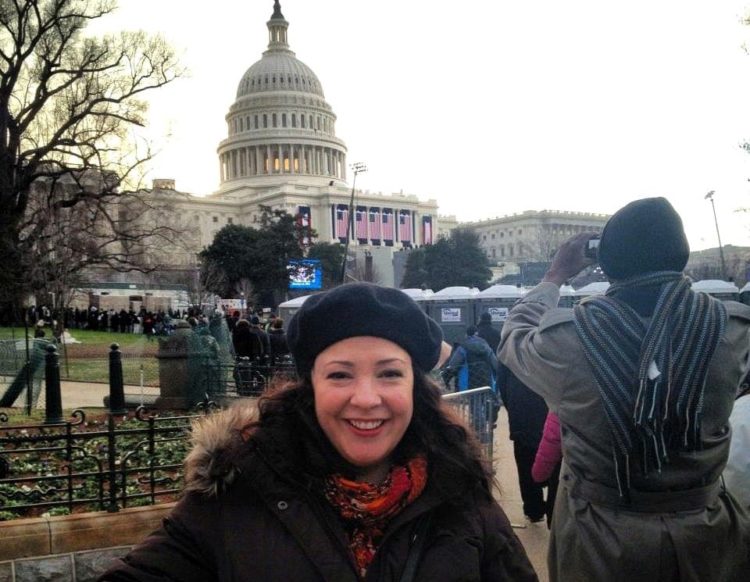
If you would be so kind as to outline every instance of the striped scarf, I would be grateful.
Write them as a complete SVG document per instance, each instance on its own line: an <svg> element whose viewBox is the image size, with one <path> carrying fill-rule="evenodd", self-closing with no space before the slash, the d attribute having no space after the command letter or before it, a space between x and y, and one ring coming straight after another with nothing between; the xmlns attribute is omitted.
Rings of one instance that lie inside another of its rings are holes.
<svg viewBox="0 0 750 582"><path fill-rule="evenodd" d="M693 292L688 278L677 272L656 272L637 276L610 286L606 294L583 301L575 307L575 323L586 357L592 368L613 438L613 455L620 497L629 501L631 457L638 459L644 475L669 462L669 451L696 450L700 445L700 428L708 364L724 332L727 318L724 304L706 294ZM660 290L651 321L646 324L634 309L616 297L619 291L657 285Z"/></svg>

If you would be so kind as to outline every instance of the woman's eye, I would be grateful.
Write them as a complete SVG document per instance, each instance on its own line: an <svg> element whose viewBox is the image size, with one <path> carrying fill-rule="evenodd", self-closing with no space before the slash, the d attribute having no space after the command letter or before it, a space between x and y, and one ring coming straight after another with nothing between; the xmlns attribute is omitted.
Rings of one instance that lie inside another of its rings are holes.
<svg viewBox="0 0 750 582"><path fill-rule="evenodd" d="M386 370L381 373L381 377L388 378L400 378L404 376L403 372L399 370Z"/></svg>
<svg viewBox="0 0 750 582"><path fill-rule="evenodd" d="M335 371L337 372L332 372L327 375L327 379L336 380L345 379L351 377L348 373L340 371Z"/></svg>

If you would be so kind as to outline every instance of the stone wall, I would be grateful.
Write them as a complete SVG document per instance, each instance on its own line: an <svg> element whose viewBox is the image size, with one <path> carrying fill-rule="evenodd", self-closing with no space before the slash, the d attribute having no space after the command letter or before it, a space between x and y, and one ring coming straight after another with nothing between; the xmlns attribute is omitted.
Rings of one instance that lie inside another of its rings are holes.
<svg viewBox="0 0 750 582"><path fill-rule="evenodd" d="M37 582L41 581L56 582L94 582L106 569L112 560L125 555L131 546L123 546L114 548L109 548L22 559L0 562L0 582Z"/></svg>
<svg viewBox="0 0 750 582"><path fill-rule="evenodd" d="M102 573L112 559L124 555L131 546L159 527L163 518L175 504L169 503L122 510L116 513L96 512L66 516L44 517L14 520L0 523L0 582L27 582L43 580L53 582L79 582L93 580Z"/></svg>

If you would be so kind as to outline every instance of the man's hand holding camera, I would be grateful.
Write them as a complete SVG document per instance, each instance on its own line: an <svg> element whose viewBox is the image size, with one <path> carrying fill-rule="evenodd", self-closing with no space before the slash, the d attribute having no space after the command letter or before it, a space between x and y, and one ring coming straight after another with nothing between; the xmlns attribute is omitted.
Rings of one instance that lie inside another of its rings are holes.
<svg viewBox="0 0 750 582"><path fill-rule="evenodd" d="M559 286L563 284L569 279L575 276L585 268L596 263L596 250L599 234L591 232L584 232L576 235L564 242L557 251L550 267L543 279L544 282L551 282ZM590 246L589 241L594 241Z"/></svg>

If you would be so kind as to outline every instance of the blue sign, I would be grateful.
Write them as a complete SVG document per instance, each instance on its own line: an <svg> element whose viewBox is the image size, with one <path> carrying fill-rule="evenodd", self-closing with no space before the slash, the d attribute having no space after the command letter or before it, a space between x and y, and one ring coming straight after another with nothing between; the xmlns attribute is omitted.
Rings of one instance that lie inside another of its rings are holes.
<svg viewBox="0 0 750 582"><path fill-rule="evenodd" d="M290 260L287 269L289 273L289 289L304 290L318 290L322 288L322 269L320 260L314 259L303 259L301 260Z"/></svg>

